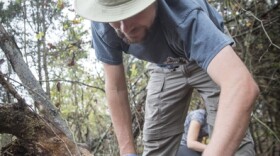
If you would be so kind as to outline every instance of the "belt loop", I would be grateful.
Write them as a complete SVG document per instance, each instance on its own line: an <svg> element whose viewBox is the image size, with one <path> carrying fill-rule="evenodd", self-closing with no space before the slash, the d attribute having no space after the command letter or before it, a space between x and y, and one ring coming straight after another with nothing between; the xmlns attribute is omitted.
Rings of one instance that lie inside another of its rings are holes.
<svg viewBox="0 0 280 156"><path fill-rule="evenodd" d="M188 65L183 65L183 70L182 70L186 77L190 77L191 76L191 72L188 68Z"/></svg>

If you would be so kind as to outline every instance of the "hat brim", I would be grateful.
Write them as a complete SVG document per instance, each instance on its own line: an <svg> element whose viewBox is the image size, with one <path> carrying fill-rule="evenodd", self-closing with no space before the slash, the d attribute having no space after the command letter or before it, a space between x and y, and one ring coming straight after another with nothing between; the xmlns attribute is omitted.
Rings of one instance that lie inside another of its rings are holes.
<svg viewBox="0 0 280 156"><path fill-rule="evenodd" d="M95 0L75 0L74 5L75 10L77 14L85 18L93 21L102 22L111 22L120 21L135 15L140 12L147 8L149 6L154 2L157 0L132 0L122 4L114 6L107 6L101 5Z"/></svg>

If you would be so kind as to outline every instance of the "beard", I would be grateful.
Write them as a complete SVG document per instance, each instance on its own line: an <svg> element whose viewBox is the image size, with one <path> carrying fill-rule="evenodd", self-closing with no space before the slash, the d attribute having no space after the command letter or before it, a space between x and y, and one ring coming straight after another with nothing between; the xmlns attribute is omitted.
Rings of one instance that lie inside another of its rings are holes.
<svg viewBox="0 0 280 156"><path fill-rule="evenodd" d="M143 37L139 38L130 38L126 37L126 35L119 29L115 29L116 32L118 37L122 39L124 42L128 44L139 43L145 40L149 33L149 30L146 28L144 28L143 31Z"/></svg>
<svg viewBox="0 0 280 156"><path fill-rule="evenodd" d="M118 37L122 39L125 43L130 44L132 43L125 37L124 33L122 33L120 29L115 29L116 32Z"/></svg>

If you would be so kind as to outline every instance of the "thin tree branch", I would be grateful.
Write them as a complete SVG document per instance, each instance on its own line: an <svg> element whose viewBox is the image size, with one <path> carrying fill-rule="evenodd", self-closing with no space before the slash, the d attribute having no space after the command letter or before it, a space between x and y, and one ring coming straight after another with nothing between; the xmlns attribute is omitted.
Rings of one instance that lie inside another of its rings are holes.
<svg viewBox="0 0 280 156"><path fill-rule="evenodd" d="M280 46L276 45L271 39L266 30L262 20L255 16L252 12L247 10L240 6L241 10L242 10L248 14L250 16L251 16L261 23L261 26L266 36L269 40L271 44L272 45L279 49L280 49Z"/></svg>

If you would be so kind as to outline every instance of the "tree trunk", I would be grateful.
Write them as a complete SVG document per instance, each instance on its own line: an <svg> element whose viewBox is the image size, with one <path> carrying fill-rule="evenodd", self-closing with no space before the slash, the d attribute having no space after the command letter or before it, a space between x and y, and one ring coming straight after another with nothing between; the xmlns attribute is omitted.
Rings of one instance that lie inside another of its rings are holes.
<svg viewBox="0 0 280 156"><path fill-rule="evenodd" d="M44 116L41 116L37 114L27 105L25 101L17 92L8 81L6 81L2 72L0 72L0 84L10 93L16 98L18 102L14 104L0 105L0 133L6 133L11 134L17 137L17 139L11 143L1 149L1 155L5 156L12 155L28 155L61 156L91 156L89 151L81 147L77 147L77 144L75 143L65 135L65 133L58 128Z"/></svg>
<svg viewBox="0 0 280 156"><path fill-rule="evenodd" d="M47 96L42 88L28 67L24 61L20 51L17 46L13 39L11 38L2 25L0 23L0 46L4 52L6 56L10 62L14 71L15 71L22 82L24 86L29 92L35 102L43 108L42 114L43 113L44 113L54 125L63 131L69 138L73 138L64 120L62 119L57 110L49 100L48 96Z"/></svg>
<svg viewBox="0 0 280 156"><path fill-rule="evenodd" d="M81 155L75 143L73 142L71 133L67 126L66 122L62 119L56 108L52 104L42 88L24 61L20 51L11 36L10 37L0 22L0 46L4 52L12 67L19 77L23 85L29 92L35 102L40 109L43 117L39 116L30 110L26 104L24 99L20 97L17 93L5 79L2 73L0 72L1 81L2 86L7 90L18 100L17 104L9 106L0 106L0 133L9 133L18 137L16 144L12 144L1 150L4 152L9 152L6 155L16 149L20 148L32 153L31 149L33 149L33 155L52 155L56 156L73 155ZM89 155L89 151L83 150L85 154L82 155Z"/></svg>
<svg viewBox="0 0 280 156"><path fill-rule="evenodd" d="M77 149L75 144L60 130L58 129L44 117L38 115L29 109L26 104L21 103L17 103L12 105L4 105L0 107L0 133L8 133L13 135L17 137L17 139L5 147L3 146L1 155L33 155L56 156L62 156L91 155L88 151L82 148Z"/></svg>

